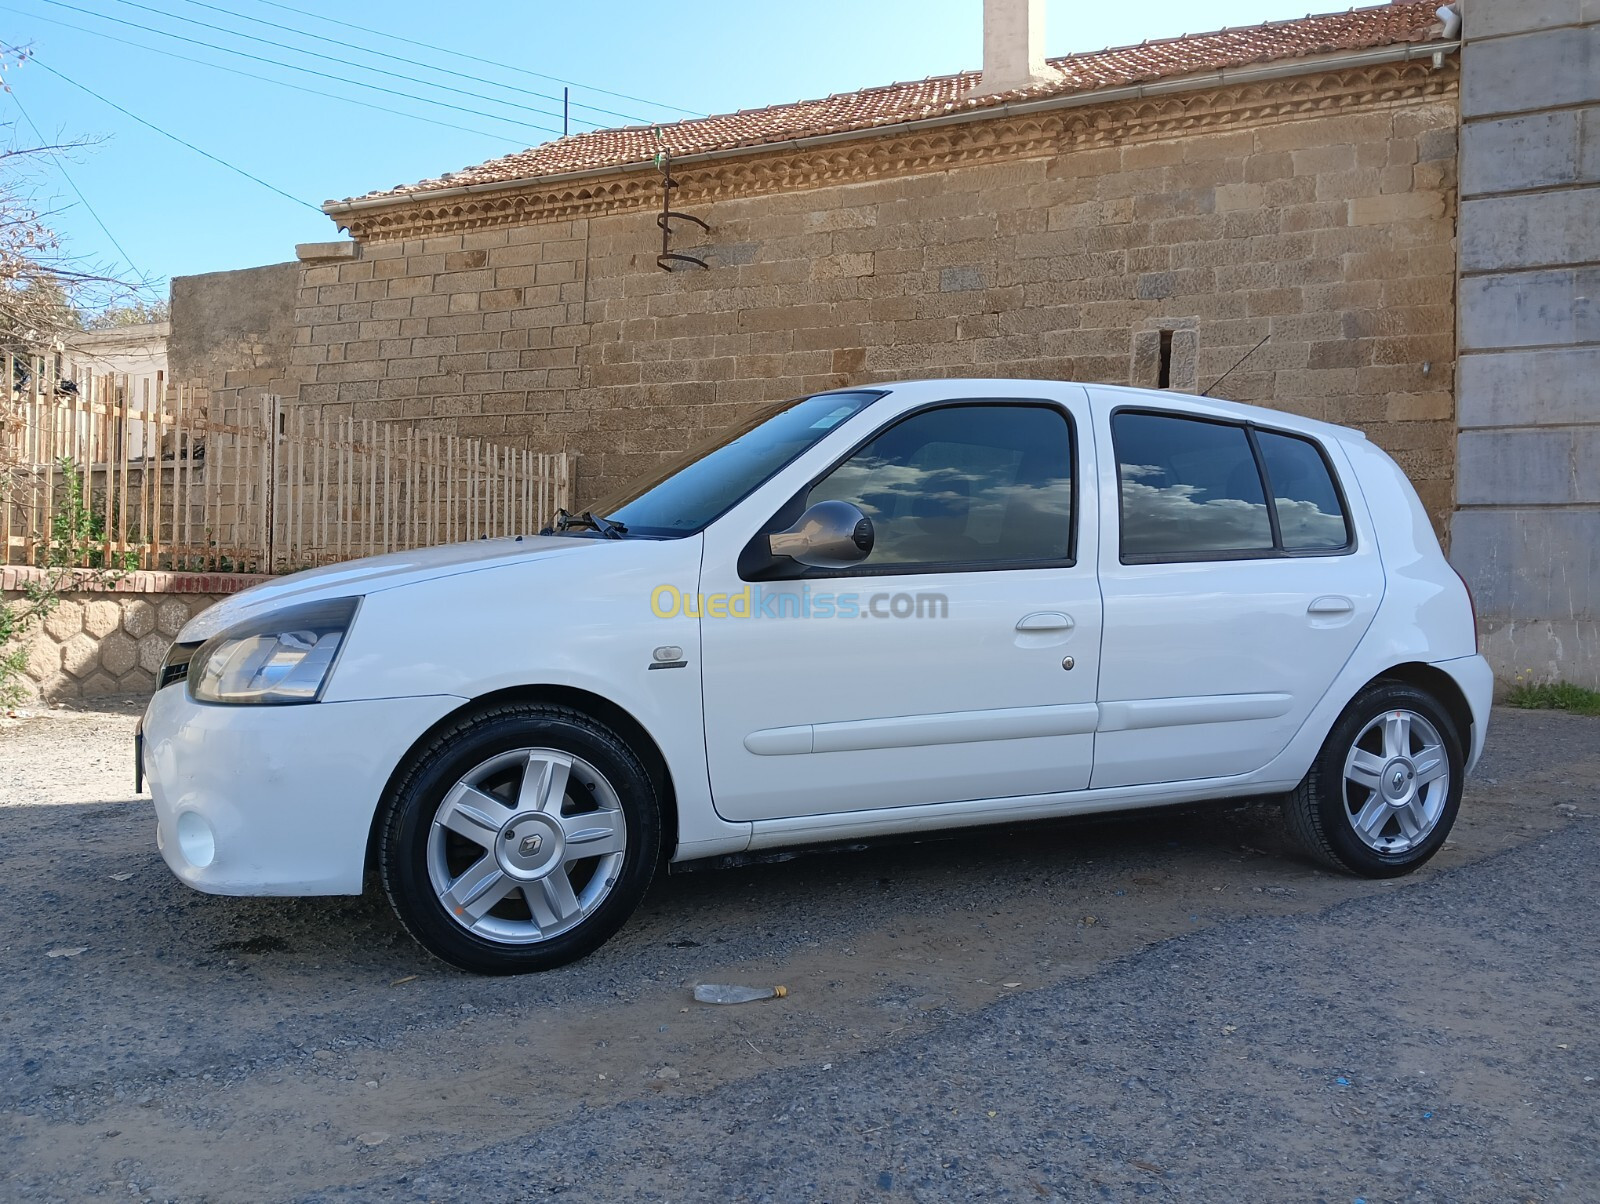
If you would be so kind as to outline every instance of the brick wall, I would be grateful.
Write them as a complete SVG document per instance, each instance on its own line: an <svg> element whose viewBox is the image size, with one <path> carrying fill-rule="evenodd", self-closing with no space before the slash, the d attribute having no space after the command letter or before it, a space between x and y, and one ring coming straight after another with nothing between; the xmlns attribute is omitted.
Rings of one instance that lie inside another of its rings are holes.
<svg viewBox="0 0 1600 1204"><path fill-rule="evenodd" d="M708 259L710 271L659 271L660 234L651 209L367 244L353 260L308 266L302 273L293 356L304 402L361 417L406 417L451 431L578 453L578 501L589 503L766 402L835 386L927 375L1033 376L1154 384L1149 331L1174 329L1173 386L1203 388L1267 333L1272 338L1217 393L1361 427L1403 464L1442 530L1452 502L1456 116L1454 96L1393 90L1287 117L1247 118L1226 128L823 187L777 187L760 194L716 200L689 175L673 204L708 220L712 233L684 232L673 245Z"/></svg>

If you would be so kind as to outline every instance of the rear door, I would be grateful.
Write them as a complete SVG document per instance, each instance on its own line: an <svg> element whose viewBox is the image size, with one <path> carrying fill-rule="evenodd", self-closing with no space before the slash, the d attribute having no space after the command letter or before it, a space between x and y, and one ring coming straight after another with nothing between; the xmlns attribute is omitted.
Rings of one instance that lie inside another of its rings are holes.
<svg viewBox="0 0 1600 1204"><path fill-rule="evenodd" d="M1328 450L1313 438L1224 418L1127 404L1129 395L1107 391L1093 395L1104 497L1100 577L1104 606L1099 725L1092 785L1097 788L1246 774L1263 766L1288 743L1356 647L1382 601L1383 573L1374 539L1358 530Z"/></svg>

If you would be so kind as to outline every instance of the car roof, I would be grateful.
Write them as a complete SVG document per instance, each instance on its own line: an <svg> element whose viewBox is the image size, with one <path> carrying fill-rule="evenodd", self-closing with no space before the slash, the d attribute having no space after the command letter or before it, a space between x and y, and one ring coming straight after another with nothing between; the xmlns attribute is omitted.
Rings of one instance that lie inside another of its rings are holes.
<svg viewBox="0 0 1600 1204"><path fill-rule="evenodd" d="M878 388L892 393L928 393L930 401L939 395L998 396L1014 395L1030 386L1043 386L1046 396L1064 387L1081 387L1118 405L1169 408L1201 416L1248 422L1317 436L1326 439L1366 439L1363 431L1306 417L1283 410L1162 389L1150 389L1121 385L1028 378L925 378L830 390L834 392L853 392Z"/></svg>

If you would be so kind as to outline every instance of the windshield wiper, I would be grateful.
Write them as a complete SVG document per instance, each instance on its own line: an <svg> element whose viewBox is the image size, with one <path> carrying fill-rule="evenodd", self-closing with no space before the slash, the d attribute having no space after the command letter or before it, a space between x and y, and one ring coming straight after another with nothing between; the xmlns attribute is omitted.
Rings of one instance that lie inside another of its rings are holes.
<svg viewBox="0 0 1600 1204"><path fill-rule="evenodd" d="M627 531L626 525L606 518L588 510L573 514L562 508L557 510L555 519L550 529L554 533L564 532L575 527L586 527L599 533L602 537L610 539L623 539Z"/></svg>

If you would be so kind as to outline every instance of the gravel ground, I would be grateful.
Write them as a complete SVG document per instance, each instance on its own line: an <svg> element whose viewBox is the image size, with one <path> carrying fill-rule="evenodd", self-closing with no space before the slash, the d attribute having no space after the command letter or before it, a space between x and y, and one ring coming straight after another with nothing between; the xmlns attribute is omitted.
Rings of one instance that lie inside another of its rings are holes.
<svg viewBox="0 0 1600 1204"><path fill-rule="evenodd" d="M189 893L158 860L147 802L130 797L132 710L49 713L0 725L0 1009L9 1039L0 1050L0 1198L33 1200L636 1199L1058 1199L1575 1200L1600 1198L1599 916L1596 912L1600 723L1560 715L1500 712L1450 845L1424 872L1393 884L1325 875L1295 855L1274 812L1259 806L1042 827L664 880L618 939L577 967L514 981L469 978L431 961L402 935L380 899L234 900ZM702 1008L688 998L694 981L786 982L788 999L733 1008Z"/></svg>

